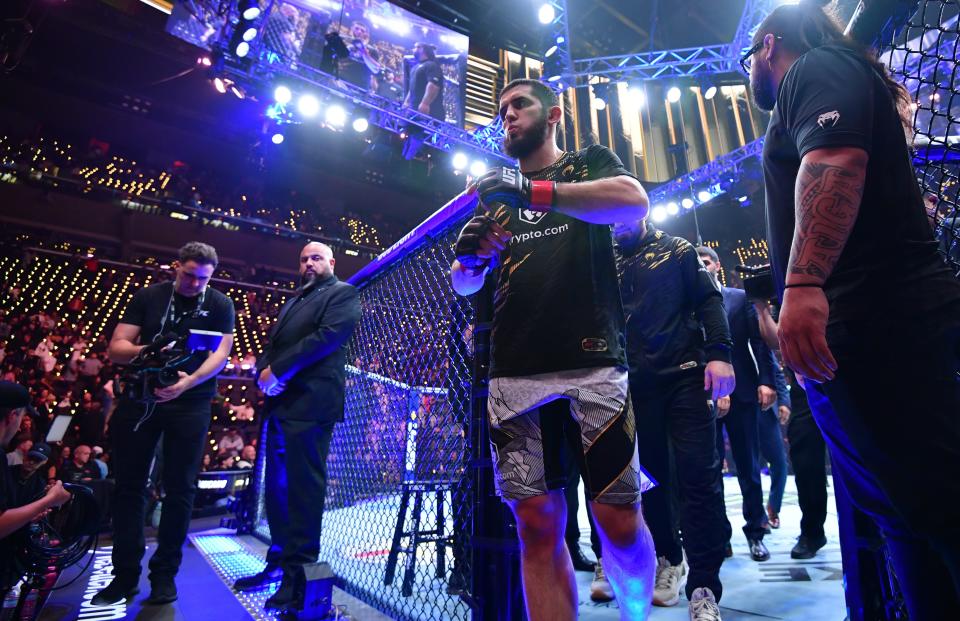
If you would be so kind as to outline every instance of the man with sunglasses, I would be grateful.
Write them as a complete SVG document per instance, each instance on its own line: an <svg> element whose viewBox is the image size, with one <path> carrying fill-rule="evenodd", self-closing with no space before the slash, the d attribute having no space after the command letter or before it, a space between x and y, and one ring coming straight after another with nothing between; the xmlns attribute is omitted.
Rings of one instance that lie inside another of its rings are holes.
<svg viewBox="0 0 960 621"><path fill-rule="evenodd" d="M171 603L178 598L174 578L178 571L192 511L198 473L211 417L211 402L216 390L216 375L225 367L233 341L234 304L227 296L207 286L219 261L215 249L205 243L189 242L179 250L179 260L174 262L176 280L148 286L135 293L116 327L109 346L109 356L114 363L127 364L158 338L188 335L191 329L223 333L220 343L214 352L197 352L180 368L178 382L155 390L150 404L122 395L110 422L117 485L113 508L113 550L114 580L91 600L94 605L109 605L138 594L142 559L145 550L144 529L147 480L161 435L164 466L162 480L165 497L158 531L157 548L150 561L151 594L146 603L158 605Z"/></svg>

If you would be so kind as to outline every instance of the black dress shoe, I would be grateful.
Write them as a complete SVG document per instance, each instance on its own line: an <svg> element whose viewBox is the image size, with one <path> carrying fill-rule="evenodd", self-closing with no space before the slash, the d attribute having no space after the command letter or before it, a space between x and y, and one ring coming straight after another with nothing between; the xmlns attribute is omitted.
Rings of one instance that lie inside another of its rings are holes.
<svg viewBox="0 0 960 621"><path fill-rule="evenodd" d="M105 606L115 604L123 600L129 600L139 593L138 579L129 578L117 576L113 578L110 584L95 595L91 600L91 604L95 606Z"/></svg>
<svg viewBox="0 0 960 621"><path fill-rule="evenodd" d="M304 606L306 579L302 568L298 571L284 571L280 586L274 594L264 602L264 607L269 610L271 609L286 613L303 610Z"/></svg>
<svg viewBox="0 0 960 621"><path fill-rule="evenodd" d="M573 566L576 571L593 573L596 567L596 563L586 558L578 544L574 544L573 546L568 546Z"/></svg>
<svg viewBox="0 0 960 621"><path fill-rule="evenodd" d="M827 541L825 537L821 537L818 539L811 538L801 535L798 539L797 543L790 552L793 559L810 559L814 557L817 551L826 545Z"/></svg>
<svg viewBox="0 0 960 621"><path fill-rule="evenodd" d="M768 550L761 539L751 540L748 539L751 557L753 561L761 562L769 560L770 554Z"/></svg>
<svg viewBox="0 0 960 621"><path fill-rule="evenodd" d="M234 582L233 587L235 590L243 592L257 589L268 584L279 581L281 577L282 573L278 566L268 564L261 572L248 576L241 577Z"/></svg>
<svg viewBox="0 0 960 621"><path fill-rule="evenodd" d="M451 572L447 584L446 592L450 595L459 595L467 590L466 581L461 571L455 568Z"/></svg>
<svg viewBox="0 0 960 621"><path fill-rule="evenodd" d="M153 605L163 605L171 603L177 600L178 595L176 586L172 577L170 578L151 578L151 591L150 595L145 601L146 604Z"/></svg>

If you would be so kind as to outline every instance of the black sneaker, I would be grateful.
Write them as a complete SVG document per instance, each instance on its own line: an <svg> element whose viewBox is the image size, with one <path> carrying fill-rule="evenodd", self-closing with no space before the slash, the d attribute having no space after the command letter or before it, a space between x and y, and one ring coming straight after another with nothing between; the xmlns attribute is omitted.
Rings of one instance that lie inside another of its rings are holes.
<svg viewBox="0 0 960 621"><path fill-rule="evenodd" d="M92 598L91 603L94 606L103 606L112 605L123 600L129 600L140 592L138 585L138 579L122 578L118 576L113 578L110 584L99 592Z"/></svg>
<svg viewBox="0 0 960 621"><path fill-rule="evenodd" d="M753 561L761 562L769 560L770 554L768 550L761 539L752 540L748 539L751 557Z"/></svg>
<svg viewBox="0 0 960 621"><path fill-rule="evenodd" d="M826 538L821 536L818 540L801 535L798 539L797 543L791 551L791 558L801 560L813 558L818 550L825 546L827 542Z"/></svg>
<svg viewBox="0 0 960 621"><path fill-rule="evenodd" d="M242 577L236 580L233 585L234 590L242 592L254 590L258 589L268 584L281 580L282 573L279 567L275 565L267 565L262 571L256 574Z"/></svg>
<svg viewBox="0 0 960 621"><path fill-rule="evenodd" d="M145 601L146 604L153 605L163 605L171 603L177 600L178 595L176 586L172 577L168 578L151 578L151 591L150 595Z"/></svg>

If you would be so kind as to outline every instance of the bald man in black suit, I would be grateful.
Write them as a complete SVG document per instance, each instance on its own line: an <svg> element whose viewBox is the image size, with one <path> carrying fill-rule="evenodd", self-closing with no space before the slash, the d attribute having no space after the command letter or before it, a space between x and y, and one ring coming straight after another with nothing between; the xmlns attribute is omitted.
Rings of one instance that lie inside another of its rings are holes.
<svg viewBox="0 0 960 621"><path fill-rule="evenodd" d="M267 565L259 574L239 579L234 585L237 590L253 590L283 574L279 590L264 603L267 608L290 611L303 609L305 582L304 566L318 559L326 485L326 460L335 424L343 419L346 348L360 314L359 296L354 287L338 280L334 274L335 260L331 249L323 243L311 242L300 252L301 289L284 306L270 334L270 340L257 365L260 389L266 394L265 411L267 416L266 463L266 508L272 543L266 557Z"/></svg>

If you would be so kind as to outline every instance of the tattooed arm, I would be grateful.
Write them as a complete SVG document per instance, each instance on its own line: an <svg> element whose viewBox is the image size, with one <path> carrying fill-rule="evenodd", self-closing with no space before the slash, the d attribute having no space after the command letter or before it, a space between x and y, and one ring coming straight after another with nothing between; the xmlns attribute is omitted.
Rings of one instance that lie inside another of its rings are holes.
<svg viewBox="0 0 960 621"><path fill-rule="evenodd" d="M818 149L808 152L803 158L796 182L795 197L796 222L786 281L788 285L802 283L823 284L834 268L856 220L861 201L868 157L866 152L858 148L842 147Z"/></svg>
<svg viewBox="0 0 960 621"><path fill-rule="evenodd" d="M867 152L859 148L841 147L811 150L803 158L796 182L795 199L796 221L793 241L786 279L788 285L822 285L832 273L856 220L860 207L868 157ZM780 349L786 364L801 376L819 383L833 379L837 364L826 341L826 326L829 314L828 302L821 287L787 287L784 295L778 330Z"/></svg>

